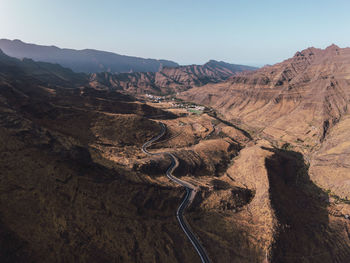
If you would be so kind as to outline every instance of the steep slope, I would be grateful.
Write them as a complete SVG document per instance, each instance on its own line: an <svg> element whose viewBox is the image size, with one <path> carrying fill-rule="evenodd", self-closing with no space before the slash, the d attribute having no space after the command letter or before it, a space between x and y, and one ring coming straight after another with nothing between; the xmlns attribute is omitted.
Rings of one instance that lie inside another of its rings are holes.
<svg viewBox="0 0 350 263"><path fill-rule="evenodd" d="M255 70L256 68L248 66L231 64L212 60L203 65L194 65L175 67L173 68L165 67L158 72L154 73L150 72L146 73L116 74L105 73L93 74L91 77L91 84L96 87L101 87L110 88L118 90L124 90L130 93L137 94L147 93L160 94L167 94L186 90L196 86L202 86L209 83L217 83L226 80L237 72Z"/></svg>
<svg viewBox="0 0 350 263"><path fill-rule="evenodd" d="M314 154L310 164L310 174L312 179L314 180L325 189L334 197L340 200L347 200L346 202L350 204L350 144L349 136L350 124L350 114L342 117L338 124L334 127L331 130L322 144L320 149Z"/></svg>
<svg viewBox="0 0 350 263"><path fill-rule="evenodd" d="M276 65L265 67L254 72L243 73L233 77L223 83L192 89L181 95L181 97L210 105L216 108L229 119L238 120L256 129L262 130L266 134L280 141L294 142L299 141L310 147L316 146L326 135L329 129L340 120L342 116L348 112L348 107L350 92L349 84L350 62L350 49L341 49L334 45L324 50L312 48L296 53L294 57Z"/></svg>
<svg viewBox="0 0 350 263"><path fill-rule="evenodd" d="M147 72L145 71L155 72L165 66L170 67L175 67L179 65L175 62L164 60L147 59L121 55L109 52L87 49L83 50L63 49L53 46L45 46L25 43L19 40L14 40L0 39L0 47L7 55L18 58L29 58L38 61L56 63L69 68L77 72L91 73L108 71L109 72Z"/></svg>

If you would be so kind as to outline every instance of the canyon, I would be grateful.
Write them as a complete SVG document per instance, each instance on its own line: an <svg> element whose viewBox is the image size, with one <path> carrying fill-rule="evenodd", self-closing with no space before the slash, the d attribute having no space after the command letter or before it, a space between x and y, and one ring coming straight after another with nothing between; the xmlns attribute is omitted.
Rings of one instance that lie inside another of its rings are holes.
<svg viewBox="0 0 350 263"><path fill-rule="evenodd" d="M178 159L179 165L173 172L174 176L199 188L195 198L186 211L185 218L207 252L211 262L323 262L346 263L350 257L350 145L349 141L350 65L350 49L333 45L325 49L308 48L280 63L258 69L211 60L203 65L163 67L151 72L115 73L108 72L76 73L60 65L13 58L0 51L0 176L1 180L0 203L0 261L5 262L52 262L200 262L200 259L178 224L175 213L185 194L184 189L167 178L165 173L172 160L166 155L149 156L140 150L143 144L161 132L160 122L167 126L164 136L148 148L154 153L169 152ZM160 100L149 99L146 94L151 94Z"/></svg>

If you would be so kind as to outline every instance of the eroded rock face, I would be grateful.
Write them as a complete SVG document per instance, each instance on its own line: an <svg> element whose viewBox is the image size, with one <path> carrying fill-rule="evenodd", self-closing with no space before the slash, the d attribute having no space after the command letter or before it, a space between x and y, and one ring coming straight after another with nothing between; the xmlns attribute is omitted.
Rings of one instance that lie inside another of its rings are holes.
<svg viewBox="0 0 350 263"><path fill-rule="evenodd" d="M348 188L348 183L350 171L347 162L349 156L347 144L348 138L347 134L350 94L350 48L342 48L332 45L324 50L311 48L296 53L295 56L281 63L271 66L267 66L254 72L243 73L231 78L225 82L192 89L182 94L184 98L213 106L228 119L237 120L249 126L262 137L273 141L280 146L286 143L307 155L307 160L311 161L314 155L311 172L313 179L318 180L324 188L334 190L344 198L349 195ZM317 150L318 154L311 154ZM323 145L318 152L321 144Z"/></svg>
<svg viewBox="0 0 350 263"><path fill-rule="evenodd" d="M253 72L239 74L222 83L192 89L184 93L179 97L213 106L229 119L235 119L263 131L267 135L278 141L301 142L307 147L311 148L316 146L320 141L324 139L330 129L340 120L343 115L348 113L348 107L350 92L350 48L342 49L335 46L331 46L324 50L312 48L296 53L294 57L276 65L268 66Z"/></svg>
<svg viewBox="0 0 350 263"><path fill-rule="evenodd" d="M347 115L342 117L342 118L336 126L331 129L326 139L322 144L321 148L316 152L311 160L310 169L311 178L325 189L345 200L350 200L350 143L349 139L350 121L350 116Z"/></svg>

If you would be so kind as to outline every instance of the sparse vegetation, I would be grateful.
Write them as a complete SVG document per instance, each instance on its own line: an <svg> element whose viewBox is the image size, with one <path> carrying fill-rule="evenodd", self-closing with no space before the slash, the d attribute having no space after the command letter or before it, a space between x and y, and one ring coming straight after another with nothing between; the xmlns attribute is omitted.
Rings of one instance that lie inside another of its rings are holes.
<svg viewBox="0 0 350 263"><path fill-rule="evenodd" d="M326 189L325 191L328 195L328 196L333 198L337 201L335 202L338 203L350 204L350 199L349 201L348 197L342 198L337 195L330 190L331 189Z"/></svg>
<svg viewBox="0 0 350 263"><path fill-rule="evenodd" d="M284 150L289 151L293 149L293 146L289 143L284 143L281 148Z"/></svg>

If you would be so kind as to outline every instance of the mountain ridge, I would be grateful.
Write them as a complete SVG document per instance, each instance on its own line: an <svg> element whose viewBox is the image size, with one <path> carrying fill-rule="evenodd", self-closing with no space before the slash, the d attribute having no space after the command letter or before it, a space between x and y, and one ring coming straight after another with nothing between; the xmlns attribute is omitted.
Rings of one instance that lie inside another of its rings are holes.
<svg viewBox="0 0 350 263"><path fill-rule="evenodd" d="M238 72L255 70L258 68L247 66L227 63L220 61L211 60L203 65L190 65L174 67L165 67L157 72L148 72L126 73L117 74L107 73L97 73L91 75L90 82L93 87L99 87L109 89L123 90L133 94L151 93L160 95L171 94L189 89L196 86L202 86L209 83L218 83L225 80L234 75Z"/></svg>
<svg viewBox="0 0 350 263"><path fill-rule="evenodd" d="M10 56L18 58L30 58L36 61L38 61L61 64L62 66L70 68L76 72L80 72L89 73L106 71L115 72L146 71L151 71L155 72L164 66L179 66L176 62L160 59L161 60L146 58L142 58L138 57L121 55L116 53L91 49L86 49L78 50L66 48L60 48L56 46L49 46L26 43L17 39L16 40L0 39L0 49Z"/></svg>

